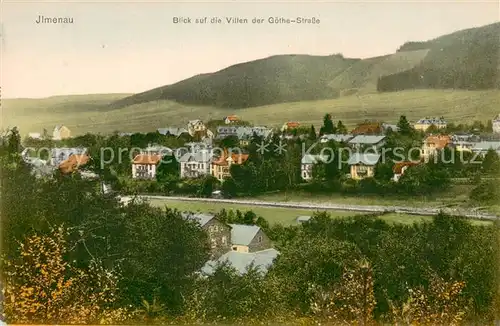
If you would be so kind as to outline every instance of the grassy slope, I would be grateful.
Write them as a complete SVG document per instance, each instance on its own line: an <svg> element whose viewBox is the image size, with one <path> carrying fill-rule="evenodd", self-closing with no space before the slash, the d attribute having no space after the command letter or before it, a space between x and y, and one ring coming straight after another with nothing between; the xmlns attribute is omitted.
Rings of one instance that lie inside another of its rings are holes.
<svg viewBox="0 0 500 326"><path fill-rule="evenodd" d="M497 114L500 106L500 90L478 91L424 90L411 91L406 91L377 94L353 95L330 100L293 102L242 109L237 112L242 119L258 124L277 126L288 120L296 120L306 124L320 125L324 113L332 113L335 119L341 119L351 126L366 119L374 119L395 122L401 114L406 114L409 119L413 120L426 116L444 115L448 120L456 122L470 122L476 119L485 121ZM44 128L51 129L57 124L65 124L76 134L91 132L109 133L116 130L125 131L151 131L157 128L171 125L184 126L189 119L199 118L204 119L222 117L235 111L225 109L186 105L164 100L133 105L120 109L111 110L105 106L111 99L122 95L109 95L99 96L93 95L93 104L88 104L84 97L64 97L58 100L54 98L38 100L2 100L2 127L18 125L23 135L33 131L40 131Z"/></svg>
<svg viewBox="0 0 500 326"><path fill-rule="evenodd" d="M366 59L356 62L330 82L329 86L333 88L341 91L341 95L357 92L361 93L376 92L377 79L382 76L398 73L412 68L423 60L428 53L427 49L413 51L400 52L390 55Z"/></svg>
<svg viewBox="0 0 500 326"><path fill-rule="evenodd" d="M183 103L231 108L235 109L289 102L328 99L344 94L352 94L358 91L362 94L375 91L379 77L385 80L383 90L426 88L434 89L444 88L485 89L496 88L500 83L496 83L499 50L498 33L500 29L500 23L459 31L425 42L410 42L402 46L398 52L384 56L362 60L344 58L340 55L324 56L294 55L280 55L230 66L217 72L195 76L172 85L163 86L119 101L112 105L116 108L162 99L174 100Z"/></svg>
<svg viewBox="0 0 500 326"><path fill-rule="evenodd" d="M315 211L306 209L279 208L271 207L263 207L221 203L188 202L167 200L151 200L150 203L154 206L174 208L183 211L195 211L215 213L223 208L227 210L231 209L243 211L251 210L260 216L262 216L272 224L293 225L297 224L296 219L298 216L305 215L312 215ZM402 214L388 214L383 217L383 219L389 222L410 224L424 220L428 220L430 217L413 216ZM355 212L335 211L329 211L332 217L337 218L359 215L360 213Z"/></svg>
<svg viewBox="0 0 500 326"><path fill-rule="evenodd" d="M328 86L329 82L359 59L346 59L339 55L325 56L295 55L280 55L234 65L214 73L195 76L172 85L163 86L116 102L112 107L119 108L134 104L161 99L167 99L190 104L237 108L293 101L298 101L329 98L334 98L338 95L337 91Z"/></svg>

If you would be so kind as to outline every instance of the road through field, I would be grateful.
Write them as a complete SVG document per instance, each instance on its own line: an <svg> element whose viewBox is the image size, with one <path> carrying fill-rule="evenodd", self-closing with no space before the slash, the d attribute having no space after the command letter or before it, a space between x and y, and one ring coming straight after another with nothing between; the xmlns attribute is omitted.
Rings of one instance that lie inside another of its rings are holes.
<svg viewBox="0 0 500 326"><path fill-rule="evenodd" d="M422 208L402 206L357 205L352 205L325 203L284 202L274 202L251 200L225 199L205 198L180 197L174 196L140 195L139 198L148 199L194 202L217 203L222 203L255 206L266 207L296 208L303 209L326 210L333 210L359 212L374 213L396 213L414 215L429 216L436 215L441 211L451 215L465 217L470 219L485 220L495 220L500 218L498 215L483 213L478 211L472 210L448 208L439 209L435 208Z"/></svg>

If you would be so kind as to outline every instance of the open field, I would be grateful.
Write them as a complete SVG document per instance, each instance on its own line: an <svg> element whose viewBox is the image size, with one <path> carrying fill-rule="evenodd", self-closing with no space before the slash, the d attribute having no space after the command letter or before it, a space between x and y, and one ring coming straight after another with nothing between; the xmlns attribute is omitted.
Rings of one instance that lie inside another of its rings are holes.
<svg viewBox="0 0 500 326"><path fill-rule="evenodd" d="M69 127L75 135L88 132L97 133L110 133L117 130L127 132L142 132L153 131L160 127L171 126L185 126L188 120L197 118L205 120L212 118L221 118L233 112L245 120L258 124L273 126L281 126L284 121L295 120L307 125L312 124L319 126L325 113L331 113L335 120L340 119L350 127L367 119L374 119L389 122L396 122L402 113L412 121L427 116L443 116L451 122L461 123L476 120L487 121L497 114L500 106L500 90L475 91L455 90L412 90L379 94L353 95L330 100L310 101L285 103L235 110L201 106L185 105L165 100L133 105L118 109L111 109L108 105L114 100L127 95L119 94L55 97L46 99L24 99L2 100L2 127L19 126L22 135L32 132L41 132L44 127L50 131L56 124L63 124Z"/></svg>
<svg viewBox="0 0 500 326"><path fill-rule="evenodd" d="M151 205L159 207L165 207L174 208L183 211L188 211L208 213L216 213L222 209L231 210L238 210L243 211L251 210L258 215L263 217L272 224L293 225L297 225L296 217L303 215L312 215L314 211L306 209L296 209L288 208L266 207L250 206L234 204L218 203L190 202L170 200L153 199L149 200ZM419 216L403 214L391 213L380 216L382 219L390 223L412 224L424 221L429 221L433 217L427 216ZM335 218L341 218L359 215L362 213L330 210L328 212ZM476 225L483 225L489 221L471 221Z"/></svg>
<svg viewBox="0 0 500 326"><path fill-rule="evenodd" d="M376 205L422 207L436 208L453 207L468 207L468 196L473 187L472 185L454 185L449 191L429 197L399 198L383 197L379 195L374 195L344 196L340 194L316 194L299 191L291 192L284 192L262 195L252 199L276 202L285 202L289 201L296 202L323 203L329 203L359 205Z"/></svg>

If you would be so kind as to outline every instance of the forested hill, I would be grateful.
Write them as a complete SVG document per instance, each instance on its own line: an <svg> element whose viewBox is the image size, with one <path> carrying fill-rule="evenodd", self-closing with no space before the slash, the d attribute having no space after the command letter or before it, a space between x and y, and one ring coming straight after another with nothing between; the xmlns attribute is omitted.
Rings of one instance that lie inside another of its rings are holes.
<svg viewBox="0 0 500 326"><path fill-rule="evenodd" d="M414 51L428 49L429 51L421 63L406 71L398 73L380 77L377 84L378 91L394 91L417 88L433 88L480 89L500 88L499 70L500 66L500 22L489 25L460 31L425 42L409 42L403 45L398 51Z"/></svg>

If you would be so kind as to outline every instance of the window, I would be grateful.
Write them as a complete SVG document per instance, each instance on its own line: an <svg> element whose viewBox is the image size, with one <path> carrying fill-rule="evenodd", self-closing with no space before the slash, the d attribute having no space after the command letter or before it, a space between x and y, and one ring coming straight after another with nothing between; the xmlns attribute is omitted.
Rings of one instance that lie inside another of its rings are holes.
<svg viewBox="0 0 500 326"><path fill-rule="evenodd" d="M211 240L211 246L212 248L216 248L217 244L216 240L217 239L213 238Z"/></svg>
<svg viewBox="0 0 500 326"><path fill-rule="evenodd" d="M219 226L215 225L213 227L213 232L217 232L218 231L218 227Z"/></svg>
<svg viewBox="0 0 500 326"><path fill-rule="evenodd" d="M223 236L221 240L222 245L223 244L226 244L227 243L227 239L226 236Z"/></svg>
<svg viewBox="0 0 500 326"><path fill-rule="evenodd" d="M233 251L237 251L237 247L235 246L233 246L232 249Z"/></svg>
<svg viewBox="0 0 500 326"><path fill-rule="evenodd" d="M258 243L261 243L263 241L263 237L261 236L259 236L258 239Z"/></svg>

